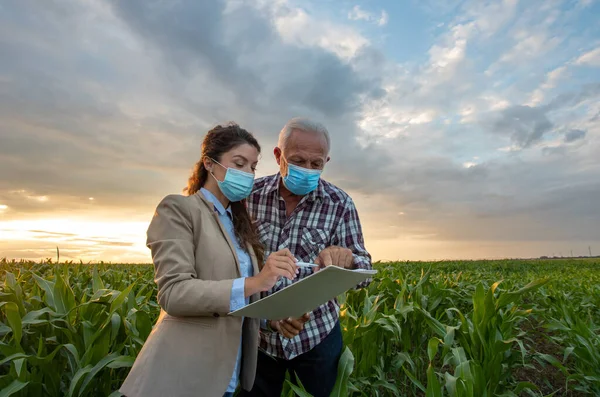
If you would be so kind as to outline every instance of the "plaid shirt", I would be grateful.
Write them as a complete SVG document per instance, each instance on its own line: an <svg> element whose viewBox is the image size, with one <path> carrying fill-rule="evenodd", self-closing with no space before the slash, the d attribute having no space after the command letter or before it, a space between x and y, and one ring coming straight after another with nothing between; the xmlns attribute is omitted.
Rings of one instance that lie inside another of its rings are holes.
<svg viewBox="0 0 600 397"><path fill-rule="evenodd" d="M250 214L255 221L255 225L261 241L265 247L265 259L273 252L286 248L300 261L312 263L323 249L329 246L343 246L353 251L355 268L371 269L371 257L365 248L359 218L352 199L340 189L321 179L317 188L303 198L288 219L285 202L279 193L280 173L257 179L252 192L247 201ZM260 348L270 355L288 360L308 351L321 342L335 326L339 316L339 306L336 298L316 308L311 314L311 319L304 325L304 329L294 338L288 339L275 332L270 332L261 328L260 337ZM261 294L265 297L311 274L313 269L300 268L300 272L294 282L282 277L270 291ZM357 287L363 287L369 284L367 280Z"/></svg>

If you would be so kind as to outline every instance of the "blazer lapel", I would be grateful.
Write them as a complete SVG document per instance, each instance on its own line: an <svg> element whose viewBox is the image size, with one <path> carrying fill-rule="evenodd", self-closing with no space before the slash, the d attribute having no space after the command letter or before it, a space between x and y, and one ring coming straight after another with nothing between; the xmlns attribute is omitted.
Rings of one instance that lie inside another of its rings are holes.
<svg viewBox="0 0 600 397"><path fill-rule="evenodd" d="M246 247L250 257L253 269L253 274L254 276L258 275L260 271L258 266L257 259L256 255L253 248L251 244L247 243ZM255 301L259 298L260 294L255 294L250 297L250 301L251 303Z"/></svg>
<svg viewBox="0 0 600 397"><path fill-rule="evenodd" d="M215 220L223 236L226 240L228 244L233 255L236 266L237 274L239 276L241 276L241 270L239 260L236 251L235 247L232 242L227 231L220 220L217 213L214 209L214 205L205 198L199 190L197 194L203 203L207 206Z"/></svg>

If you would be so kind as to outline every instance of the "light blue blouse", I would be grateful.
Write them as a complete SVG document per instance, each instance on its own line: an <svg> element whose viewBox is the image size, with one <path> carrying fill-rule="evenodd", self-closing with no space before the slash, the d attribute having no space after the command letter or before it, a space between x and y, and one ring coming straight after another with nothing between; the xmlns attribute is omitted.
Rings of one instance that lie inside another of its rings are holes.
<svg viewBox="0 0 600 397"><path fill-rule="evenodd" d="M225 228L232 242L233 242L240 265L241 277L234 280L231 293L230 308L231 311L239 309L243 307L249 303L249 298L245 298L244 294L245 284L245 278L253 276L253 269L250 257L246 249L241 247L235 235L233 221L233 216L230 206L226 210L222 204L211 192L204 188L200 189L205 198L213 204L216 212L218 213L219 219ZM234 392L238 386L242 351L241 346L242 341L240 340L236 362L232 376L226 392Z"/></svg>

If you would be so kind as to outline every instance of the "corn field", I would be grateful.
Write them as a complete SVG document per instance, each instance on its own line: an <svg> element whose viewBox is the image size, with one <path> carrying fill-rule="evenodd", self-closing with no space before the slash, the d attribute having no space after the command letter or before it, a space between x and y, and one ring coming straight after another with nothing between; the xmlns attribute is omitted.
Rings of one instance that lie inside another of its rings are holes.
<svg viewBox="0 0 600 397"><path fill-rule="evenodd" d="M379 273L367 289L350 291L339 298L346 349L340 361L334 396L373 396L596 396L600 395L600 260L593 259L507 261L375 263ZM150 332L159 312L151 265L53 263L49 260L39 263L2 260L0 266L0 396L114 396ZM308 395L302 388L287 381L283 396Z"/></svg>

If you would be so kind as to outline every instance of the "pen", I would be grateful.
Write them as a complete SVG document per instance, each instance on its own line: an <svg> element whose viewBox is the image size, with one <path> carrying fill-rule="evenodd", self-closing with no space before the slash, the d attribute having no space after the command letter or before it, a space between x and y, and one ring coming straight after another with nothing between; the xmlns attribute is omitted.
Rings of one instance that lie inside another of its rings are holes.
<svg viewBox="0 0 600 397"><path fill-rule="evenodd" d="M306 268L318 268L319 266L315 264L308 263L302 262L298 262L295 264L299 267Z"/></svg>

